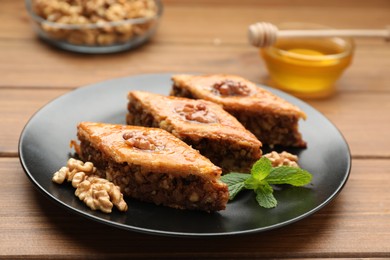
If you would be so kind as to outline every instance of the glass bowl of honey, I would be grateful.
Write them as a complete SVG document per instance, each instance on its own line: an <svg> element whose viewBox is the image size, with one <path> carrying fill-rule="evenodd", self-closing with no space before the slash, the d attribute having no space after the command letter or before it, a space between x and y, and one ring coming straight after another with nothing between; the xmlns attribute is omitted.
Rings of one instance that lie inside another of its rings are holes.
<svg viewBox="0 0 390 260"><path fill-rule="evenodd" d="M260 49L260 52L266 64L271 80L270 84L301 98L323 98L328 97L334 94L336 90L335 83L350 64L351 64L354 51L354 43L351 38L343 37L290 37L286 38L281 38L272 46ZM304 30L314 30L329 29L331 28L315 24L293 23L278 25L281 30L295 29Z"/></svg>

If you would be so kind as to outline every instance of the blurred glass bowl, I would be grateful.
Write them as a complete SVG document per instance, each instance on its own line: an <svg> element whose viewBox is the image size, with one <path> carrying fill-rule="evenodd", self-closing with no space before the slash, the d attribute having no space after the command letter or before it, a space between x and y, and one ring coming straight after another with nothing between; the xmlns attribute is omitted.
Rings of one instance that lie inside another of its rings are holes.
<svg viewBox="0 0 390 260"><path fill-rule="evenodd" d="M153 15L145 17L111 21L104 21L102 18L95 23L85 22L85 17L79 17L69 16L66 22L49 21L36 13L37 6L34 6L35 0L25 0L26 7L33 23L34 28L40 38L55 46L67 50L82 53L112 53L132 49L141 45L147 41L153 36L157 29L158 24L163 12L163 6L160 0L152 0L149 2L154 3ZM63 14L57 10L51 16L60 16ZM47 13L54 9L46 7L42 11Z"/></svg>

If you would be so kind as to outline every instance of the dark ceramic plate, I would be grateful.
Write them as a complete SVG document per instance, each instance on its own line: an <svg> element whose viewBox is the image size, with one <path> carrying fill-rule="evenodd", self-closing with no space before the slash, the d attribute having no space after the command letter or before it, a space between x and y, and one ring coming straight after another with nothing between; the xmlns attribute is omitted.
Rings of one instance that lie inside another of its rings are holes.
<svg viewBox="0 0 390 260"><path fill-rule="evenodd" d="M299 107L308 114L308 119L300 124L301 133L308 144L307 149L286 149L294 154L298 154L300 166L313 174L313 183L304 188L284 187L274 192L279 204L275 209L265 209L258 206L255 200L254 193L244 192L236 197L234 201L228 203L226 210L216 213L208 213L193 211L183 211L127 199L129 209L125 214L115 211L111 214L105 214L88 208L74 196L74 189L69 185L58 185L51 182L52 174L66 164L67 159L73 152L69 147L69 141L76 138L76 124L81 121L94 121L110 123L124 123L127 106L127 93L131 90L143 90L168 95L171 84L169 74L149 74L116 79L83 87L62 96L47 104L32 117L25 127L20 137L19 148L20 161L27 175L36 187L51 199L68 209L96 221L129 230L162 235L191 236L211 236L234 235L264 231L284 226L309 216L326 205L341 191L349 176L351 161L348 145L336 127L314 108L296 98L275 89L269 89L273 92Z"/></svg>

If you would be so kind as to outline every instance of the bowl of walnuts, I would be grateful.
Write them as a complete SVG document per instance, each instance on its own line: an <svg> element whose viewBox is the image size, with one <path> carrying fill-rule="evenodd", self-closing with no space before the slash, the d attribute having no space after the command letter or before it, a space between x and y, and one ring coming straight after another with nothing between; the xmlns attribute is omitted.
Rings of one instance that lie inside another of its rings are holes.
<svg viewBox="0 0 390 260"><path fill-rule="evenodd" d="M160 0L96 0L92 1L86 0L25 0L27 10L31 18L35 30L40 38L57 47L71 51L83 53L109 53L118 52L131 49L139 46L149 40L155 33L164 8Z"/></svg>

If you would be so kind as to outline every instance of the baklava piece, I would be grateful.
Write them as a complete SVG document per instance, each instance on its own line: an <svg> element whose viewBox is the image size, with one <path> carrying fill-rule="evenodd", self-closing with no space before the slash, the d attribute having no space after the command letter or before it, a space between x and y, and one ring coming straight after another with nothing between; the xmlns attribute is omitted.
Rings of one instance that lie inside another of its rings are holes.
<svg viewBox="0 0 390 260"><path fill-rule="evenodd" d="M247 80L238 76L220 74L222 75L205 75L201 76L187 75L176 75L172 77L173 85L170 95L198 99L205 99L216 103L222 105L225 110L234 116L264 144L272 146L277 145L299 147L306 147L306 142L303 140L298 128L298 121L301 119L306 119L306 115L302 110L283 99Z"/></svg>
<svg viewBox="0 0 390 260"><path fill-rule="evenodd" d="M78 138L81 143L75 148L83 161L92 161L102 176L119 186L124 195L139 200L181 209L216 211L225 209L229 196L227 186L220 181L221 169L213 164L206 158L183 142L166 131L161 129L87 122L83 122L78 125Z"/></svg>
<svg viewBox="0 0 390 260"><path fill-rule="evenodd" d="M196 149L203 155L210 159L215 164L223 168L223 172L236 171L245 172L249 171L252 166L261 156L261 142L250 132L244 128L240 122L235 118L224 110L220 105L207 101L160 95L141 91L133 91L128 94L129 103L128 108L127 123L131 125L138 125L150 127L158 127L166 130Z"/></svg>

